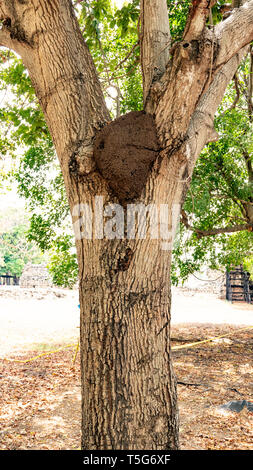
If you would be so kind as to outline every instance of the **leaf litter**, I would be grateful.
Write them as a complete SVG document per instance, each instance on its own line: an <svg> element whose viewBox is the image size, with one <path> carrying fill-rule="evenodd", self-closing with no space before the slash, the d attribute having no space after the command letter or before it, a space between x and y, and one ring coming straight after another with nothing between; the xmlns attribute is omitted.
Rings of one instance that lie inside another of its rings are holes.
<svg viewBox="0 0 253 470"><path fill-rule="evenodd" d="M253 401L253 371L252 354L253 345L252 330L239 332L237 327L228 325L181 325L172 325L172 347L226 334L230 334L229 341L217 341L172 351L174 369L178 384L178 402L180 414L180 444L182 450L248 450L253 448L253 413L245 407L238 413L219 407L231 401ZM81 429L80 353L78 352L74 365L73 360L76 351L74 347L71 349L58 351L54 354L42 356L31 362L21 363L14 360L26 360L38 354L37 350L11 356L12 362L1 360L0 367L0 450L69 450L80 449Z"/></svg>

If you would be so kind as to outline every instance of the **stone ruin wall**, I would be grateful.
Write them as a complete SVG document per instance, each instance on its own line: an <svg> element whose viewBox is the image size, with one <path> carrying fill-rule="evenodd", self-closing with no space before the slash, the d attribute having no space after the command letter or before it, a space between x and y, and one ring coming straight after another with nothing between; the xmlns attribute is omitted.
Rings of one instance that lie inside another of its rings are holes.
<svg viewBox="0 0 253 470"><path fill-rule="evenodd" d="M20 278L20 282L19 283L20 287L27 288L44 288L51 287L52 285L47 268L46 266L42 265L33 265L30 264L26 265Z"/></svg>

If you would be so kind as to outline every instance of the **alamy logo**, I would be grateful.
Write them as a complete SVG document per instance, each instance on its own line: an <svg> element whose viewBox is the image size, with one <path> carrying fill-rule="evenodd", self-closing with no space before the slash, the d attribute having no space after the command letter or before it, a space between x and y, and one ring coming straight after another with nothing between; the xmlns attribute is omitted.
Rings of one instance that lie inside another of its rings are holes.
<svg viewBox="0 0 253 470"><path fill-rule="evenodd" d="M79 204L74 207L72 213L74 231L76 239L106 239L110 240L117 239L145 239L148 237L154 240L160 240L162 249L165 250L172 250L173 241L175 237L180 215L180 204L173 204L172 209L166 204L162 204L158 205L154 204L145 205L141 203L135 204L128 204L125 209L119 204L110 203L104 206L104 196L95 196L94 208L87 204Z"/></svg>

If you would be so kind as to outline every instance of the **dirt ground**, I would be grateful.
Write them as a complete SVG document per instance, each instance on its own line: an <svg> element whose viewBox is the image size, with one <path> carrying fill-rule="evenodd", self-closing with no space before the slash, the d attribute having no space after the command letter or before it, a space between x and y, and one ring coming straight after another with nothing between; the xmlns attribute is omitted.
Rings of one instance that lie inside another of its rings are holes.
<svg viewBox="0 0 253 470"><path fill-rule="evenodd" d="M79 352L76 356L79 327L78 295L76 291L51 290L47 291L33 291L10 288L3 289L1 285L0 296L0 326L1 334L0 357L0 450L7 450L71 450L80 448L80 430L81 412ZM253 401L253 362L252 358L253 340L253 330L249 328L253 323L253 307L246 304L238 305L217 299L214 295L194 292L178 288L173 288L172 321L172 344L174 367L178 383L178 397L180 417L180 435L181 449L205 450L209 449L222 450L240 449L245 450L253 448L253 413L249 412L246 407L239 413L222 411L219 406L230 401L241 400ZM192 345L191 342L197 342L220 335L225 336L214 341ZM181 349L176 347L190 345Z"/></svg>

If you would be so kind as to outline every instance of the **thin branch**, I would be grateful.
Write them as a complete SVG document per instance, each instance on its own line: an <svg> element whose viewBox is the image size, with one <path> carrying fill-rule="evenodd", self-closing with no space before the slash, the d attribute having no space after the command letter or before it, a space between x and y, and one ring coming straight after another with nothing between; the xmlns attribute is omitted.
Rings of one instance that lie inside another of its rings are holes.
<svg viewBox="0 0 253 470"><path fill-rule="evenodd" d="M122 73L118 75L114 75L114 71L113 73L110 77L110 80L114 82L114 83L118 81L118 80L125 79L125 78L130 76L134 67L138 66L139 64L135 62L129 68L128 72ZM100 78L100 81L104 82L108 82L107 77L106 79Z"/></svg>
<svg viewBox="0 0 253 470"><path fill-rule="evenodd" d="M248 151L244 149L242 152L242 154L244 158L246 164L249 180L250 183L253 183L253 167L251 159L251 157L248 152Z"/></svg>
<svg viewBox="0 0 253 470"><path fill-rule="evenodd" d="M233 78L235 91L236 91L236 95L234 100L230 108L229 109L230 111L234 109L236 106L240 98L240 93L238 77L237 73L236 72Z"/></svg>
<svg viewBox="0 0 253 470"><path fill-rule="evenodd" d="M252 100L253 88L253 48L251 44L250 49L250 66L248 84L248 100L247 98L249 117L252 122L253 114L253 104Z"/></svg>
<svg viewBox="0 0 253 470"><path fill-rule="evenodd" d="M109 73L109 67L106 55L105 53L100 39L98 38L99 47L102 55L104 65L104 69L106 73L108 85L111 86L111 81Z"/></svg>
<svg viewBox="0 0 253 470"><path fill-rule="evenodd" d="M209 389L209 386L207 384L203 383L191 383L177 380L177 384L181 385L190 386L198 387L203 386L207 386Z"/></svg>
<svg viewBox="0 0 253 470"><path fill-rule="evenodd" d="M190 225L188 221L188 218L186 213L182 208L181 213L181 221L186 228L196 233L198 238L201 238L207 236L211 236L224 233L232 233L246 230L251 231L253 231L253 224L249 223L244 224L240 224L229 227L223 227L206 230L199 229Z"/></svg>
<svg viewBox="0 0 253 470"><path fill-rule="evenodd" d="M241 91L240 88L240 84L238 78L237 72L236 72L233 78L235 91L236 91L236 95L233 102L231 106L226 109L223 113L219 114L219 117L222 117L226 115L227 113L228 112L234 109L236 109L235 108L239 101L241 92L242 92L244 94L243 90Z"/></svg>
<svg viewBox="0 0 253 470"><path fill-rule="evenodd" d="M122 61L120 61L117 65L114 70L116 71L118 69L122 67L122 66L129 58L133 53L135 50L139 45L139 41L136 43L135 43L129 52Z"/></svg>
<svg viewBox="0 0 253 470"><path fill-rule="evenodd" d="M211 236L224 233L232 233L239 232L247 230L248 231L253 231L253 224L247 223L249 224L243 224L235 225L230 227L218 228L215 229L198 231L198 238L201 238L205 236Z"/></svg>

